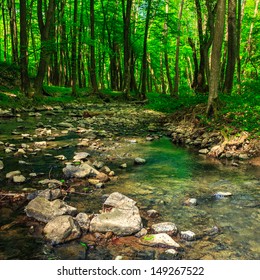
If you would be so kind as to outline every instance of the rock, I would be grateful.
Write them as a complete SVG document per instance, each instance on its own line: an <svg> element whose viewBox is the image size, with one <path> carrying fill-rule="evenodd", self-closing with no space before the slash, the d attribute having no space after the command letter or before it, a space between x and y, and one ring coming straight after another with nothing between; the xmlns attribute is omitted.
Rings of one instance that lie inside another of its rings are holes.
<svg viewBox="0 0 260 280"><path fill-rule="evenodd" d="M248 154L239 154L239 159L242 160L248 160L249 158Z"/></svg>
<svg viewBox="0 0 260 280"><path fill-rule="evenodd" d="M96 179L97 179L101 182L106 182L110 180L109 176L102 172L100 172L96 175Z"/></svg>
<svg viewBox="0 0 260 280"><path fill-rule="evenodd" d="M18 149L16 153L13 155L17 156L21 155L25 155L27 153L23 150L25 149L20 149L22 148Z"/></svg>
<svg viewBox="0 0 260 280"><path fill-rule="evenodd" d="M22 175L16 175L12 177L14 183L22 183L26 181L26 178Z"/></svg>
<svg viewBox="0 0 260 280"><path fill-rule="evenodd" d="M205 148L206 149L200 149L199 152L201 154L208 154L209 150Z"/></svg>
<svg viewBox="0 0 260 280"><path fill-rule="evenodd" d="M46 148L47 146L47 142L45 141L41 141L39 142L35 142L34 145L36 148Z"/></svg>
<svg viewBox="0 0 260 280"><path fill-rule="evenodd" d="M194 232L187 230L189 231L181 231L180 235L181 239L189 241L192 241L196 239L196 234Z"/></svg>
<svg viewBox="0 0 260 280"><path fill-rule="evenodd" d="M140 231L135 234L135 237L139 238L145 235L147 235L148 231L146 230L148 229L142 228Z"/></svg>
<svg viewBox="0 0 260 280"><path fill-rule="evenodd" d="M62 182L58 180L54 179L45 179L38 182L38 183L42 185L48 185L46 184L50 185L53 185L62 186Z"/></svg>
<svg viewBox="0 0 260 280"><path fill-rule="evenodd" d="M1 171L4 167L4 165L3 161L0 160L0 169Z"/></svg>
<svg viewBox="0 0 260 280"><path fill-rule="evenodd" d="M167 250L161 254L160 254L158 259L161 260L175 260L179 259L179 253L174 249L169 249Z"/></svg>
<svg viewBox="0 0 260 280"><path fill-rule="evenodd" d="M90 232L108 232L110 231L117 235L124 236L133 234L141 230L142 226L142 221L139 213L139 209L135 206L136 202L129 198L117 192L110 195L106 200L103 205L103 210L101 214L97 215L91 220L90 227Z"/></svg>
<svg viewBox="0 0 260 280"><path fill-rule="evenodd" d="M197 204L197 199L195 198L188 198L188 199L184 201L184 205L189 206L196 206Z"/></svg>
<svg viewBox="0 0 260 280"><path fill-rule="evenodd" d="M67 159L64 155L58 155L56 156L53 157L59 160L63 161Z"/></svg>
<svg viewBox="0 0 260 280"><path fill-rule="evenodd" d="M63 170L64 175L68 178L83 178L87 177L94 176L98 175L100 173L95 168L84 162L80 165L78 166L74 166L70 164L67 165Z"/></svg>
<svg viewBox="0 0 260 280"><path fill-rule="evenodd" d="M95 161L93 164L94 167L98 169L100 169L104 167L104 163L100 161ZM104 171L106 172L104 173L110 173L108 172Z"/></svg>
<svg viewBox="0 0 260 280"><path fill-rule="evenodd" d="M49 221L55 217L63 215L76 215L77 211L77 209L66 204L64 201L57 199L53 201L48 201L46 198L38 196L35 199L31 200L25 208L25 211L28 217L32 217L39 221L45 222Z"/></svg>
<svg viewBox="0 0 260 280"><path fill-rule="evenodd" d="M58 124L56 124L60 127L69 128L73 128L74 126L70 123L66 122L62 122Z"/></svg>
<svg viewBox="0 0 260 280"><path fill-rule="evenodd" d="M226 197L232 196L232 193L228 192L224 192L218 191L220 192L215 193L213 196L218 199L220 199Z"/></svg>
<svg viewBox="0 0 260 280"><path fill-rule="evenodd" d="M53 245L58 244L59 244L79 238L81 234L81 231L79 226L77 222L75 222L73 218L71 216L65 215L64 216L60 216L56 217L47 223L43 230L45 235L48 240L50 240Z"/></svg>
<svg viewBox="0 0 260 280"><path fill-rule="evenodd" d="M176 234L178 230L177 229L176 225L174 223L170 222L163 222L161 223L155 224L151 227L154 233L166 233L170 235L172 235Z"/></svg>
<svg viewBox="0 0 260 280"><path fill-rule="evenodd" d="M17 170L18 171L12 171L7 173L6 175L6 179L11 179L15 176L17 176L21 175L21 171Z"/></svg>
<svg viewBox="0 0 260 280"><path fill-rule="evenodd" d="M154 247L154 246L172 248L180 248L180 245L171 238L168 234L164 233L160 233L158 234L151 234L141 237L140 242L141 244Z"/></svg>
<svg viewBox="0 0 260 280"><path fill-rule="evenodd" d="M85 213L81 212L79 213L78 213L76 217L76 221L77 221L81 229L86 232L89 231L90 223L90 216Z"/></svg>
<svg viewBox="0 0 260 280"><path fill-rule="evenodd" d="M127 164L125 163L124 163L120 165L120 168L124 169L127 168Z"/></svg>
<svg viewBox="0 0 260 280"><path fill-rule="evenodd" d="M148 209L147 213L149 217L154 218L158 217L159 215L158 211L157 211L153 209L149 210Z"/></svg>
<svg viewBox="0 0 260 280"><path fill-rule="evenodd" d="M89 158L90 154L85 152L81 152L79 153L75 153L75 156L73 157L74 161L76 161L85 160L88 156Z"/></svg>
<svg viewBox="0 0 260 280"><path fill-rule="evenodd" d="M62 192L60 188L55 188L57 189L47 189L40 192L39 192L38 196L43 197L48 200L51 201L52 201L61 197L62 196Z"/></svg>
<svg viewBox="0 0 260 280"><path fill-rule="evenodd" d="M139 165L144 164L146 163L146 160L142 158L138 157L136 159L135 157L134 163L137 164L141 164Z"/></svg>

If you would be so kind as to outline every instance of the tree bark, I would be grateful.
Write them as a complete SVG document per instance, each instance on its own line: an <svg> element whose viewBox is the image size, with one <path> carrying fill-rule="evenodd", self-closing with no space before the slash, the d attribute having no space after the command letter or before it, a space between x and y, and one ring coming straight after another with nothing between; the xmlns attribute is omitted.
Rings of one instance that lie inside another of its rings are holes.
<svg viewBox="0 0 260 280"><path fill-rule="evenodd" d="M27 0L20 0L20 63L21 83L21 90L25 95L25 96L29 97L30 89L30 82L28 72L28 42L27 37L28 39L27 28L27 22L26 18L27 10Z"/></svg>
<svg viewBox="0 0 260 280"><path fill-rule="evenodd" d="M123 17L124 27L124 73L123 92L124 94L126 99L129 99L130 95L130 90L131 74L130 70L131 62L130 41L130 34L131 34L130 30L131 14L131 10L133 1L131 0L127 0L126 6L126 10L125 7L125 0L122 0Z"/></svg>
<svg viewBox="0 0 260 280"><path fill-rule="evenodd" d="M175 64L175 68L174 85L174 89L172 95L172 97L178 98L179 86L179 61L180 43L180 38L181 22L183 10L184 2L184 0L181 1L181 5L180 7L178 19L179 19L177 30L178 34L177 33L176 47Z"/></svg>
<svg viewBox="0 0 260 280"><path fill-rule="evenodd" d="M226 4L226 0L218 0L216 18L214 30L213 41L211 60L211 64L209 84L209 94L207 108L207 114L209 117L216 114L217 112L218 91L219 87L219 82L221 66L221 52L223 40L224 33L225 17Z"/></svg>
<svg viewBox="0 0 260 280"><path fill-rule="evenodd" d="M90 76L92 89L93 93L99 93L97 81L96 72L96 68L95 49L95 17L94 0L90 0L90 26L91 36L90 55Z"/></svg>
<svg viewBox="0 0 260 280"><path fill-rule="evenodd" d="M71 54L71 72L72 76L71 77L72 91L72 95L76 97L77 95L77 50L77 34L78 29L77 25L78 9L78 0L74 0L74 4L73 23L72 45Z"/></svg>
<svg viewBox="0 0 260 280"><path fill-rule="evenodd" d="M17 29L16 16L16 12L15 1L13 0L8 0L8 6L10 18L10 31L11 35L12 51L12 62L18 64L18 42Z"/></svg>
<svg viewBox="0 0 260 280"><path fill-rule="evenodd" d="M224 92L227 93L232 93L234 75L235 71L236 62L237 54L236 56L237 48L237 40L236 23L236 18L237 0L228 0L228 51L227 64L225 77Z"/></svg>
<svg viewBox="0 0 260 280"><path fill-rule="evenodd" d="M148 4L146 16L146 20L144 38L143 48L142 67L142 85L140 94L140 98L141 100L145 100L146 99L146 95L147 77L147 41L149 26L150 18L151 4L151 0L148 0Z"/></svg>
<svg viewBox="0 0 260 280"><path fill-rule="evenodd" d="M34 82L34 86L35 96L41 96L43 93L43 83L49 62L51 52L52 48L51 40L50 36L51 24L53 24L53 19L55 8L55 0L49 0L45 17L45 21L44 23L43 17L43 13L42 0L38 0L37 5L38 24L39 26L41 37L41 48L40 59L38 67L37 75Z"/></svg>

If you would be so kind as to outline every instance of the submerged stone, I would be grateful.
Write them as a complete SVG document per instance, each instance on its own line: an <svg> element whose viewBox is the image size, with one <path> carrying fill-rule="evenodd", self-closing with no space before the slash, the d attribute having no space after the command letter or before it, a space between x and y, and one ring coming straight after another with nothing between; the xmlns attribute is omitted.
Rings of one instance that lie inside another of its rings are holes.
<svg viewBox="0 0 260 280"><path fill-rule="evenodd" d="M166 233L170 235L172 235L176 234L178 230L176 225L174 223L170 222L163 222L161 223L155 224L151 227L154 233Z"/></svg>
<svg viewBox="0 0 260 280"><path fill-rule="evenodd" d="M180 245L171 238L168 234L164 233L161 233L157 234L151 234L141 237L140 242L141 243L144 245L151 246L165 247L172 248L180 248Z"/></svg>

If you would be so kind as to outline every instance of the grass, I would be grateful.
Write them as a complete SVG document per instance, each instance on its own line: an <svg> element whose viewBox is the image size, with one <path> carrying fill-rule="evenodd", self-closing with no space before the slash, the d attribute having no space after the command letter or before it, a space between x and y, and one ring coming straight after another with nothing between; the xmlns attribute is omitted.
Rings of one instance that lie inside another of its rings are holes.
<svg viewBox="0 0 260 280"><path fill-rule="evenodd" d="M208 119L205 115L205 109L195 115L205 127L206 126L210 129L222 129L224 128L230 132L238 131L247 131L256 136L260 136L260 96L259 92L260 84L260 79L242 84L242 92L240 95L235 92L230 95L220 94L221 106L217 115L212 119ZM78 91L79 95L76 99L71 95L71 88L48 86L43 87L48 96L35 100L26 98L17 90L9 90L0 86L0 108L9 108L30 107L42 105L52 105L76 102L81 104L88 103L95 103L102 102L98 96L90 95L88 89L81 89ZM197 105L201 105L201 108L206 108L207 100L207 95L197 95L189 91L181 92L178 99L172 98L168 95L164 95L155 93L147 93L148 102L145 106L145 108L166 113L183 113L192 111ZM126 102L123 97L121 92L117 92L109 90L104 90L102 94L112 101L121 102ZM137 97L133 95L133 98Z"/></svg>

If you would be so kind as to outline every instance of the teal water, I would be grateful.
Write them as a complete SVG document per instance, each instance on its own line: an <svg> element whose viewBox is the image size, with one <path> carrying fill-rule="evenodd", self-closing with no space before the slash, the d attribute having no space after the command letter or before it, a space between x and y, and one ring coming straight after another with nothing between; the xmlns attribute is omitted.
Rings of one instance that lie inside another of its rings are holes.
<svg viewBox="0 0 260 280"><path fill-rule="evenodd" d="M209 228L216 226L220 229L220 233L214 236L205 237L192 242L183 243L184 248L183 259L247 259L251 260L260 258L260 207L260 169L241 162L238 167L232 166L231 162L214 160L199 155L194 151L173 145L169 139L165 137L151 142L146 142L137 137L137 143L130 143L126 137L118 139L119 144L116 149L94 153L118 174L118 180L107 184L105 189L92 191L87 196L73 195L68 198L68 203L87 213L97 213L102 207L102 195L118 191L134 199L144 217L147 210L155 208L161 215L155 220L144 220L148 228L152 223L166 221L174 222L180 231L190 230L200 234ZM31 222L24 220L24 206L7 205L0 207L0 227L15 222L10 228L0 231L0 259L62 259L68 256L62 252L63 245L56 249L48 247L40 235L30 233ZM93 151L76 147L78 135L72 132L67 135L56 138L53 144L57 145L57 149L47 149L43 152L23 159L31 164L24 166L18 163L19 158L4 154L3 148L0 152L0 156L4 159L5 169L0 172L0 189L18 191L26 187L38 189L37 183L32 180L21 185L9 184L4 177L5 173L19 168L26 177L30 172L43 173L42 177L37 177L36 181L48 177L61 179L64 163L43 155L49 152L54 155L64 154L70 160L75 151L88 151L94 155ZM21 143L19 136L10 136L11 131L19 125L15 120L1 120L0 142ZM114 258L118 252L111 254L98 246L92 253L91 258ZM37 123L34 118L27 118L25 126L27 130L20 128L21 131L28 131L32 133ZM216 199L213 194L219 191L231 192L233 196L221 199ZM188 198L197 198L198 206L186 206L182 203ZM146 164L138 166L134 165L133 159L138 156L146 159ZM118 167L122 163L127 163L127 167L124 171ZM105 138L104 142L109 146L114 141ZM53 119L47 119L43 120L52 123ZM23 139L22 143L30 142Z"/></svg>

